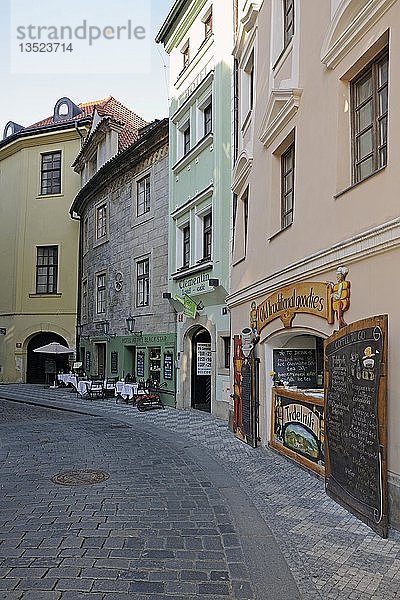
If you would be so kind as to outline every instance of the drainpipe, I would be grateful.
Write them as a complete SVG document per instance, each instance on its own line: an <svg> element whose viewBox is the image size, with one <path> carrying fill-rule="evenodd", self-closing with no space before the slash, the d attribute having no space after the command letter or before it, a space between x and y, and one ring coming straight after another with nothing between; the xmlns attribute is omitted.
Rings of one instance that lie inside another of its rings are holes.
<svg viewBox="0 0 400 600"><path fill-rule="evenodd" d="M79 330L81 323L81 289L82 267L82 258L83 254L82 249L82 232L83 224L82 220L79 216L75 216L72 212L70 215L73 220L79 221L79 233L78 256L78 262L77 285L77 294L76 317L75 344L76 350L76 360L79 361L80 359L80 335Z"/></svg>

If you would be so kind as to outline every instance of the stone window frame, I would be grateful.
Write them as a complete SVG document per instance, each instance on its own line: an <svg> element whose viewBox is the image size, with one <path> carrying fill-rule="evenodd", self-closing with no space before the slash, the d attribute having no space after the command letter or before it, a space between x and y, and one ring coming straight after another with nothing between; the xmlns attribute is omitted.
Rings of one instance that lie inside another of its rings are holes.
<svg viewBox="0 0 400 600"><path fill-rule="evenodd" d="M155 202L155 187L154 170L152 165L135 174L132 184L132 227L137 226L154 218L155 208L154 206ZM150 210L138 216L138 184L147 177L150 177Z"/></svg>
<svg viewBox="0 0 400 600"><path fill-rule="evenodd" d="M110 211L110 204L108 198L104 199L104 198L97 202L94 206L94 238L93 247L96 247L104 243L108 242L109 238L109 233ZM98 212L104 205L106 209L105 228L105 233L100 237L98 237Z"/></svg>

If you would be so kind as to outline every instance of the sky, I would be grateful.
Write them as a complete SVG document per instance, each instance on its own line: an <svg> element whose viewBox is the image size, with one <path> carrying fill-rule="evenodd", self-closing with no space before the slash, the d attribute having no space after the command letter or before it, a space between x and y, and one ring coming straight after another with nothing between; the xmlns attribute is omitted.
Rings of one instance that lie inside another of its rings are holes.
<svg viewBox="0 0 400 600"><path fill-rule="evenodd" d="M0 0L0 140L5 124L10 121L26 126L52 114L57 100L65 96L77 103L100 99L112 95L147 120L168 116L168 57L161 46L155 43L154 38L173 4L173 0L97 0L64 0L60 4L50 0ZM33 52L34 43L39 51Z"/></svg>

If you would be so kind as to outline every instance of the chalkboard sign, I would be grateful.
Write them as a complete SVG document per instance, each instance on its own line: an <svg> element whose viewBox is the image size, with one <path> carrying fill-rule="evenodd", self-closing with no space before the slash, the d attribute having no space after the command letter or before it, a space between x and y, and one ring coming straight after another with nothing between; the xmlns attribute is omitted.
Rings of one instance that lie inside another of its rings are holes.
<svg viewBox="0 0 400 600"><path fill-rule="evenodd" d="M164 362L163 371L164 379L167 380L172 380L173 376L173 354L171 353L165 353L164 356Z"/></svg>
<svg viewBox="0 0 400 600"><path fill-rule="evenodd" d="M251 369L249 362L245 362L242 367L242 416L243 430L248 439L252 437L252 392Z"/></svg>
<svg viewBox="0 0 400 600"><path fill-rule="evenodd" d="M91 354L88 350L85 355L85 370L88 375L91 369Z"/></svg>
<svg viewBox="0 0 400 600"><path fill-rule="evenodd" d="M273 370L278 374L279 378L289 386L297 387L302 389L307 388L317 388L317 378L316 353L315 349L273 349Z"/></svg>
<svg viewBox="0 0 400 600"><path fill-rule="evenodd" d="M45 359L45 374L55 374L57 370L56 367L56 361L52 359Z"/></svg>
<svg viewBox="0 0 400 600"><path fill-rule="evenodd" d="M137 355L137 368L136 375L139 377L144 377L144 372L145 354L142 352L138 352Z"/></svg>
<svg viewBox="0 0 400 600"><path fill-rule="evenodd" d="M341 329L325 341L326 378L327 386L325 402L327 449L326 472L326 489L328 494L362 520L383 537L387 537L387 520L386 409L387 329L387 315L362 320Z"/></svg>
<svg viewBox="0 0 400 600"><path fill-rule="evenodd" d="M118 352L114 351L112 351L111 354L111 372L114 373L118 373Z"/></svg>

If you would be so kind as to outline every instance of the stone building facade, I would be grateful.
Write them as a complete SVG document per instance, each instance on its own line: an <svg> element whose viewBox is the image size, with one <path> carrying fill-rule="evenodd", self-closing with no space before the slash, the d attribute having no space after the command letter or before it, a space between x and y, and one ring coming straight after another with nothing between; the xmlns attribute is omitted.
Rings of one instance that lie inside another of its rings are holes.
<svg viewBox="0 0 400 600"><path fill-rule="evenodd" d="M127 149L105 164L84 186L76 197L70 211L79 215L81 226L79 319L78 324L80 357L86 374L120 377L134 376L139 380L153 379L163 384L170 391L175 390L175 312L163 298L167 285L168 240L167 233L168 211L168 119L149 124L139 132L139 138Z"/></svg>

